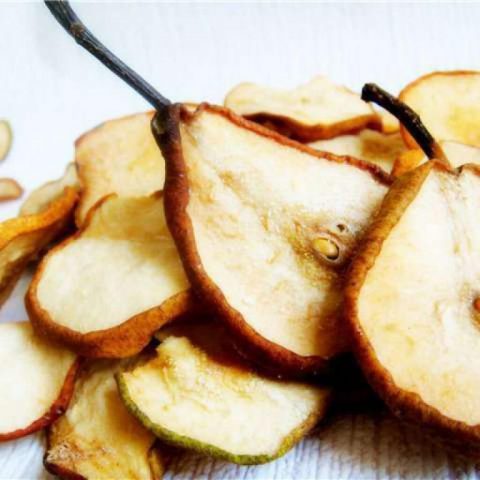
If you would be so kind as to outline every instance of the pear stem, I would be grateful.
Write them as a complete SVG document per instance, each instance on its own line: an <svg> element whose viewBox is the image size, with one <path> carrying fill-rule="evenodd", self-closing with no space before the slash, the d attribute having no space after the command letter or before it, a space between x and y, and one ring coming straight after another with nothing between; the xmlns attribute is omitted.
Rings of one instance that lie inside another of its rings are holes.
<svg viewBox="0 0 480 480"><path fill-rule="evenodd" d="M68 33L74 38L76 42L88 51L109 69L133 88L141 95L158 111L164 110L171 102L163 96L152 86L105 47L89 30L78 17L72 8L68 1L50 0L45 0L45 4L52 14Z"/></svg>
<svg viewBox="0 0 480 480"><path fill-rule="evenodd" d="M373 83L366 83L363 88L361 96L364 101L373 102L379 105L396 117L405 127L430 160L435 158L449 167L451 166L445 154L440 146L433 137L422 122L418 114L400 100Z"/></svg>

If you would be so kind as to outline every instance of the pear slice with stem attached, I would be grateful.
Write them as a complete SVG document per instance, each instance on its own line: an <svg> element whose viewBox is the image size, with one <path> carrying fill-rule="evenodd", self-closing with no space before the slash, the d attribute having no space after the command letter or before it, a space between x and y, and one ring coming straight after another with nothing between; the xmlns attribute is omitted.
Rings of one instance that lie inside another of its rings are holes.
<svg viewBox="0 0 480 480"><path fill-rule="evenodd" d="M191 284L203 302L233 330L241 349L254 360L278 372L296 375L325 369L327 360L350 347L340 314L342 299L341 290L342 274L356 243L387 190L390 180L387 174L376 166L355 159L318 152L261 127L219 107L204 105L193 112L177 107L173 107L165 135L154 126L167 163L165 202L167 219Z"/></svg>
<svg viewBox="0 0 480 480"><path fill-rule="evenodd" d="M27 310L35 327L85 356L120 358L127 357L140 351L149 341L154 332L171 319L190 309L193 302L189 291L189 287L173 242L166 226L161 192L147 197L122 197L110 196L97 204L90 212L81 230L51 250L42 261L34 276L26 297Z"/></svg>
<svg viewBox="0 0 480 480"><path fill-rule="evenodd" d="M163 461L159 446L154 435L147 430L126 409L118 393L114 375L132 361L132 359L119 361L107 360L90 360L83 366L82 371L76 383L74 394L67 412L47 429L47 444L44 463L48 471L64 479L107 480L117 479L158 480L162 478L163 468Z"/></svg>
<svg viewBox="0 0 480 480"><path fill-rule="evenodd" d="M75 378L79 367L79 363L74 354L45 339L35 335L29 322L0 323L0 361L2 365L0 372L0 387L2 393L0 397L0 441L6 441L22 437L42 429L64 413L68 405L74 389Z"/></svg>
<svg viewBox="0 0 480 480"><path fill-rule="evenodd" d="M167 327L166 332L161 332L162 343L157 347L155 356L142 362L137 366L118 375L117 379L122 397L127 407L142 423L162 440L177 446L194 450L240 464L255 464L268 462L284 454L291 448L324 416L330 393L327 388L289 381L274 380L257 374L236 355L228 340L228 334L221 325L195 318L193 321Z"/></svg>
<svg viewBox="0 0 480 480"><path fill-rule="evenodd" d="M281 90L249 83L244 83L237 86L228 93L224 103L226 107L241 115L270 127L286 135L305 142L310 142L320 139L326 139L361 129L370 126L379 126L381 121L370 105L362 101L358 94L352 92L345 87L336 85L325 77L319 75L306 84L291 90Z"/></svg>
<svg viewBox="0 0 480 480"><path fill-rule="evenodd" d="M405 103L418 113L425 125L438 141L454 141L480 147L480 71L447 71L445 72L434 72L419 78L405 87L399 95L399 99ZM408 146L416 149L416 143L405 127L401 127L401 131Z"/></svg>
<svg viewBox="0 0 480 480"><path fill-rule="evenodd" d="M76 214L76 221L78 226L82 225L90 208L98 201L107 195L114 193L120 196L137 196L148 195L163 189L164 177L164 161L151 132L150 123L154 112L147 112L108 121L81 136L75 143L75 160L82 189L82 194Z"/></svg>

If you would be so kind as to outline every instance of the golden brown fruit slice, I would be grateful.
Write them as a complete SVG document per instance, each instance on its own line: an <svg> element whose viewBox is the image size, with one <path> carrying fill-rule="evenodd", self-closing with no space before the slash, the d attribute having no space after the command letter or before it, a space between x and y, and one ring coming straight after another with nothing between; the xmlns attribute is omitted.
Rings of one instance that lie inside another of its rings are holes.
<svg viewBox="0 0 480 480"><path fill-rule="evenodd" d="M88 211L97 201L109 194L115 193L121 196L139 196L148 195L163 189L164 177L164 161L151 133L150 124L153 113L147 112L108 121L81 136L76 142L75 160L82 189L82 195L76 215L77 225L81 226L85 219Z"/></svg>
<svg viewBox="0 0 480 480"><path fill-rule="evenodd" d="M24 269L32 259L64 231L70 221L78 198L75 189L67 188L61 197L51 203L47 209L38 214L15 218L0 223L0 304L4 302L13 287Z"/></svg>
<svg viewBox="0 0 480 480"><path fill-rule="evenodd" d="M9 122L5 120L0 120L0 161L2 161L7 155L11 147L12 139L12 131Z"/></svg>
<svg viewBox="0 0 480 480"><path fill-rule="evenodd" d="M240 84L229 92L225 99L225 106L231 109L238 114L267 125L272 128L299 140L309 142L321 139L331 138L341 134L347 133L379 123L379 119L370 105L362 101L359 96L346 88L335 84L325 77L317 76L308 83L291 90L281 90L249 83Z"/></svg>
<svg viewBox="0 0 480 480"><path fill-rule="evenodd" d="M120 398L113 374L126 365L125 361L97 361L87 361L77 382L71 403L65 415L50 426L47 432L47 450L43 461L48 471L65 479L117 480L132 479L162 479L163 468L159 468L163 463L158 447L154 446L155 436L147 430L127 411Z"/></svg>
<svg viewBox="0 0 480 480"><path fill-rule="evenodd" d="M429 161L396 180L386 197L379 213L366 235L357 255L353 261L346 285L346 313L352 328L357 357L370 383L396 414L424 423L462 441L478 442L480 438L480 397L478 393L478 380L480 373L480 361L477 353L480 346L479 313L476 308L480 282L480 229L478 225L478 213L480 209L480 173L477 166L469 165L455 171L448 171L440 165Z"/></svg>
<svg viewBox="0 0 480 480"><path fill-rule="evenodd" d="M284 373L299 374L324 368L327 359L348 348L349 341L340 316L342 296L340 288L342 273L359 236L386 192L390 177L376 166L348 157L338 157L310 149L235 115L226 109L204 105L194 113L173 106L166 135L159 137L167 163L165 205L168 222L192 285L204 303L231 327L241 348L260 364ZM177 134L177 120L181 130Z"/></svg>
<svg viewBox="0 0 480 480"><path fill-rule="evenodd" d="M68 405L74 389L75 378L79 364L74 354L55 345L46 340L35 335L29 322L0 323L0 362L2 366L0 370L0 442L19 438L40 430L51 423L64 412Z"/></svg>
<svg viewBox="0 0 480 480"><path fill-rule="evenodd" d="M83 227L77 234L58 245L43 259L35 274L26 297L26 305L32 321L37 329L64 343L82 355L96 357L127 357L140 351L149 341L154 332L169 320L189 309L191 304L188 283L166 225L161 194L157 193L148 197L121 197L111 196L100 202L91 210Z"/></svg>
<svg viewBox="0 0 480 480"><path fill-rule="evenodd" d="M71 163L67 165L67 166L63 176L60 179L48 182L34 190L30 193L20 208L20 216L37 214L47 209L52 202L63 194L65 187L71 187L77 190L79 189L78 178L76 172L75 164Z"/></svg>
<svg viewBox="0 0 480 480"><path fill-rule="evenodd" d="M174 445L195 450L239 464L255 464L268 462L286 453L324 416L330 393L328 389L300 383L271 380L255 373L240 360L227 341L228 335L221 326L197 320L168 330L167 334L162 332L163 340L157 349L155 357L117 376L121 395L130 411L148 428L163 440Z"/></svg>
<svg viewBox="0 0 480 480"><path fill-rule="evenodd" d="M0 201L4 201L13 200L19 198L23 193L23 189L16 180L9 178L0 178Z"/></svg>
<svg viewBox="0 0 480 480"><path fill-rule="evenodd" d="M405 151L405 146L400 134L396 133L387 135L370 129L365 129L355 135L345 135L327 140L322 140L309 144L313 148L319 150L333 153L337 155L349 155L367 161L374 163L386 171L390 172L396 159L401 153Z"/></svg>
<svg viewBox="0 0 480 480"><path fill-rule="evenodd" d="M480 72L470 71L449 71L445 72L436 72L420 77L402 90L398 98L408 105L420 115L422 121L437 141L443 140L454 141L480 147ZM418 146L402 125L401 131L407 145L414 149Z"/></svg>
<svg viewBox="0 0 480 480"><path fill-rule="evenodd" d="M455 142L445 141L440 141L439 143L450 163L452 167L458 167L467 164L480 164L480 148ZM429 160L424 153L418 149L410 150L403 153L396 159L392 173L396 176L399 176L408 171L413 169L419 165Z"/></svg>

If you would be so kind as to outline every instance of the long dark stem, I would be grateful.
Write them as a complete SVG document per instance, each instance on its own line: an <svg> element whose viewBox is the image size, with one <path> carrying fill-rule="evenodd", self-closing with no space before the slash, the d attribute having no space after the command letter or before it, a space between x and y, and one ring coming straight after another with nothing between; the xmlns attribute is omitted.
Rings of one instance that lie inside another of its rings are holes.
<svg viewBox="0 0 480 480"><path fill-rule="evenodd" d="M117 57L100 42L88 29L76 15L68 1L49 0L45 0L45 4L56 19L75 40L80 45L88 51L113 72L144 97L155 109L160 111L171 103L168 99L163 96L147 82Z"/></svg>
<svg viewBox="0 0 480 480"><path fill-rule="evenodd" d="M405 127L425 153L430 159L435 158L449 165L449 162L440 146L427 129L416 112L398 99L376 85L372 83L364 84L362 91L362 100L376 103L395 116Z"/></svg>

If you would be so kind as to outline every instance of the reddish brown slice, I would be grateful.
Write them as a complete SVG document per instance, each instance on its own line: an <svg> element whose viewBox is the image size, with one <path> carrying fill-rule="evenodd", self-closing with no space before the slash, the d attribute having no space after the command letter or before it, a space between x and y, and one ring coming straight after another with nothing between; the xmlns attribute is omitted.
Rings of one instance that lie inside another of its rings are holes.
<svg viewBox="0 0 480 480"><path fill-rule="evenodd" d="M167 219L191 284L201 300L230 326L243 350L262 365L295 375L324 368L328 359L349 348L349 340L344 331L340 313L342 272L360 235L386 192L390 177L376 166L348 157L341 157L319 152L290 140L219 107L203 105L193 113L176 106L171 108L166 135L157 134L167 165L165 204Z"/></svg>
<svg viewBox="0 0 480 480"><path fill-rule="evenodd" d="M68 405L74 389L75 378L79 367L79 363L74 354L51 343L47 339L36 337L29 322L0 323L0 361L2 365L0 372L0 387L2 393L0 397L0 441L6 441L22 437L42 429L64 413Z"/></svg>

